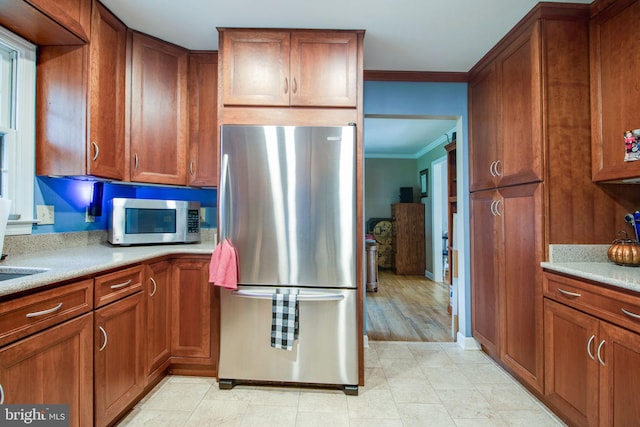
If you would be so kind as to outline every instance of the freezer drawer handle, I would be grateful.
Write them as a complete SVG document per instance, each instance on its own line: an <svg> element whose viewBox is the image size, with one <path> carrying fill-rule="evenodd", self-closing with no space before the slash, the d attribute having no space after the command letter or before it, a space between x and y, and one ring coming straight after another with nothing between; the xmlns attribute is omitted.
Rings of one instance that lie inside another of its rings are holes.
<svg viewBox="0 0 640 427"><path fill-rule="evenodd" d="M338 294L318 294L316 295L298 295L298 301L339 301L344 299L344 295ZM264 299L271 300L273 295L272 293L265 293L246 291L232 291L232 294L235 296L258 299Z"/></svg>

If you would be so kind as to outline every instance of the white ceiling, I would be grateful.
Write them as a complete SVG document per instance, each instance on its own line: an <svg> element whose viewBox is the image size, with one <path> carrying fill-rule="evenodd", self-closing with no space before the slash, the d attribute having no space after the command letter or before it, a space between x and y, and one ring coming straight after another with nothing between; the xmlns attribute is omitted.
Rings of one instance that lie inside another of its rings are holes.
<svg viewBox="0 0 640 427"><path fill-rule="evenodd" d="M537 0L326 0L319 1L281 0L235 0L231 1L211 0L100 0L131 28L193 50L218 50L216 27L366 29L364 48L364 70L448 72L466 72L518 22L536 4ZM431 124L419 119L400 120L366 118L365 123L365 150L368 156L374 150L391 154L396 150L398 156L411 151L413 156L443 134L442 129L451 123ZM591 0L565 0L572 3L591 3ZM383 149L385 140L396 144ZM556 3L564 0L548 0Z"/></svg>

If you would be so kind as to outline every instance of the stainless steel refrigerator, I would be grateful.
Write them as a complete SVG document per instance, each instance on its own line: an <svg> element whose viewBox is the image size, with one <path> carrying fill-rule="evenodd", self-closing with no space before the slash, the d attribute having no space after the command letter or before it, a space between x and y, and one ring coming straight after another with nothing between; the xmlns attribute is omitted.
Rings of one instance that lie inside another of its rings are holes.
<svg viewBox="0 0 640 427"><path fill-rule="evenodd" d="M221 176L219 190L219 239L228 239L238 249L239 285L237 290L221 289L221 318L219 376L220 388L230 388L238 382L257 381L336 385L344 387L346 393L357 394L358 375L356 263L356 217L355 126L326 127L263 126L223 125L221 142ZM296 291L299 307L299 333L291 351L271 347L272 293Z"/></svg>

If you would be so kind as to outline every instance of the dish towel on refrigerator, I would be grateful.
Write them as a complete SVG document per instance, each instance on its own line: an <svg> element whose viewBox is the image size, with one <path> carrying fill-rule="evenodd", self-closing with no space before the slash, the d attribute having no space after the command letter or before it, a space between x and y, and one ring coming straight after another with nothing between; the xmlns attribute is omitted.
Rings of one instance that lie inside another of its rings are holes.
<svg viewBox="0 0 640 427"><path fill-rule="evenodd" d="M238 279L238 263L237 250L227 238L225 241L217 245L212 254L209 270L209 283L229 289L237 289Z"/></svg>
<svg viewBox="0 0 640 427"><path fill-rule="evenodd" d="M299 323L298 319L299 313L297 293L282 293L277 291L273 294L272 301L272 317L271 340L271 347L291 351L293 348L294 341L298 338L299 327Z"/></svg>

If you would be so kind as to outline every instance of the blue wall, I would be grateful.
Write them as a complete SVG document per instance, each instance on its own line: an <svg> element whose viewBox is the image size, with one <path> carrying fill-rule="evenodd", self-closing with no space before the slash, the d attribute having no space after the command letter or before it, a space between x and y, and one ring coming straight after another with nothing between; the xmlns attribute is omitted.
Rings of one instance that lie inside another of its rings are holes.
<svg viewBox="0 0 640 427"><path fill-rule="evenodd" d="M55 210L55 225L34 225L33 234L41 234L95 230L106 230L108 213L107 208L108 201L114 197L123 197L153 199L167 199L200 201L202 207L207 207L206 222L200 225L204 228L214 228L216 219L215 207L216 207L217 194L215 189L205 189L151 186L139 186L123 184L109 183L104 184L102 207L102 216L95 216L95 222L91 223L85 222L86 209L91 199L94 181L89 181L74 179L37 176L35 184L35 205L53 205Z"/></svg>

